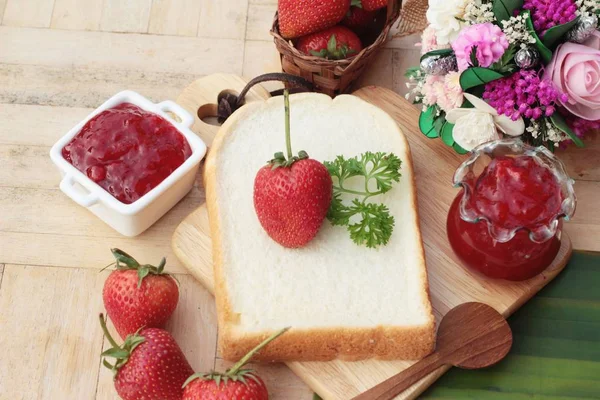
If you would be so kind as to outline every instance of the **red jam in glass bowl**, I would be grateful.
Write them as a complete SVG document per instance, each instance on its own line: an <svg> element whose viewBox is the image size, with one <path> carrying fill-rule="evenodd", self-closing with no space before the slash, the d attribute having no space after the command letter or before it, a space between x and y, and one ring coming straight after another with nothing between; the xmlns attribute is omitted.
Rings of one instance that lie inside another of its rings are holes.
<svg viewBox="0 0 600 400"><path fill-rule="evenodd" d="M131 204L157 186L183 163L192 153L190 146L182 134L169 122L159 115L146 111L131 103L123 103L97 115L86 123L81 130L62 150L62 155L66 160L124 204Z"/></svg>
<svg viewBox="0 0 600 400"><path fill-rule="evenodd" d="M466 266L489 277L516 281L528 279L540 273L550 265L559 251L562 225L561 218L570 219L574 214L576 202L571 180L566 173L563 164L546 148L534 148L514 139L509 139L487 143L475 149L470 158L459 167L454 176L454 184L463 188L450 207L447 223L448 238L454 251Z"/></svg>

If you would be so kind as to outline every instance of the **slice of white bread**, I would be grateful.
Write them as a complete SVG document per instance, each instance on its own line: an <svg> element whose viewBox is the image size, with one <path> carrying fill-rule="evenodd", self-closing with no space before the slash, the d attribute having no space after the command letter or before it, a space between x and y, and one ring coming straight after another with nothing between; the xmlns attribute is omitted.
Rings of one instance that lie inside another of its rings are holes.
<svg viewBox="0 0 600 400"><path fill-rule="evenodd" d="M220 351L225 359L236 360L275 331L288 326L293 328L261 351L255 358L270 361L319 361L335 359L356 360L369 358L392 359L420 359L434 350L435 326L428 291L428 283L418 217L415 186L410 150L406 139L394 120L382 110L354 96L342 95L333 100L325 95L311 93L291 95L291 140L294 153L305 149L311 158L321 161L334 160L337 155L352 157L368 151L392 152L402 159L401 180L387 193L371 200L386 203L395 219L395 228L388 244L373 250L353 243L345 227L334 227L326 220L315 239L304 248L287 249L270 239L259 223L253 204L253 186L256 173L278 151L285 151L283 96L248 104L234 113L221 128L210 149L205 168L205 181L212 240Z"/></svg>

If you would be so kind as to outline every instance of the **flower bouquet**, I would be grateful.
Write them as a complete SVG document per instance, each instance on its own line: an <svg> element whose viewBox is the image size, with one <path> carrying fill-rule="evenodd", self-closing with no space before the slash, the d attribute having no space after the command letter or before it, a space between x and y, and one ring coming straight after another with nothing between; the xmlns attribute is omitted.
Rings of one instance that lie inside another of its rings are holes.
<svg viewBox="0 0 600 400"><path fill-rule="evenodd" d="M600 33L597 29L600 0L430 0L427 18L429 25L422 34L422 55L420 66L407 70L411 90L406 97L424 106L419 121L420 130L430 138L438 138L461 154L471 150L479 144L506 136L521 136L524 141L536 145L544 145L550 149L572 143L583 147L582 137L587 133L600 128Z"/></svg>

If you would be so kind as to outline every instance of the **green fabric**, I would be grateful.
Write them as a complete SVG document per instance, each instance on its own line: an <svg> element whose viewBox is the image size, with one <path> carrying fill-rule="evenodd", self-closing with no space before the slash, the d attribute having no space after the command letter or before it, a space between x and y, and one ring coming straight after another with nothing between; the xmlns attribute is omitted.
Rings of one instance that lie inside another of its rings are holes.
<svg viewBox="0 0 600 400"><path fill-rule="evenodd" d="M525 399L548 400L600 399L600 254L575 252L565 270L552 282L508 319L514 334L513 346L508 356L496 366L480 370L463 370L454 367L430 387L420 398L432 399L519 400Z"/></svg>

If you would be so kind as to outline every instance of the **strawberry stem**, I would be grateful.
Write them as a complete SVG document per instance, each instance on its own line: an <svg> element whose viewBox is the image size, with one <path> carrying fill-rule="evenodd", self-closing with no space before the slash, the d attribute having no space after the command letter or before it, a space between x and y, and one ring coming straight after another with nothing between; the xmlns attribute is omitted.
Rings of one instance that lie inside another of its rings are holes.
<svg viewBox="0 0 600 400"><path fill-rule="evenodd" d="M253 356L261 350L267 345L281 335L290 329L290 326L277 332L265 340L253 349L248 353L241 359L231 368L226 372L226 376L231 377L235 376L242 368L246 364L250 361Z"/></svg>
<svg viewBox="0 0 600 400"><path fill-rule="evenodd" d="M283 93L284 97L285 124L285 132L287 152L288 160L292 160L293 156L291 144L290 125L290 115L289 94L289 90L286 88Z"/></svg>
<svg viewBox="0 0 600 400"><path fill-rule="evenodd" d="M107 327L106 323L104 319L104 315L101 313L99 316L100 324L103 331L110 344L114 347L119 347L119 346L111 335L107 328Z"/></svg>

